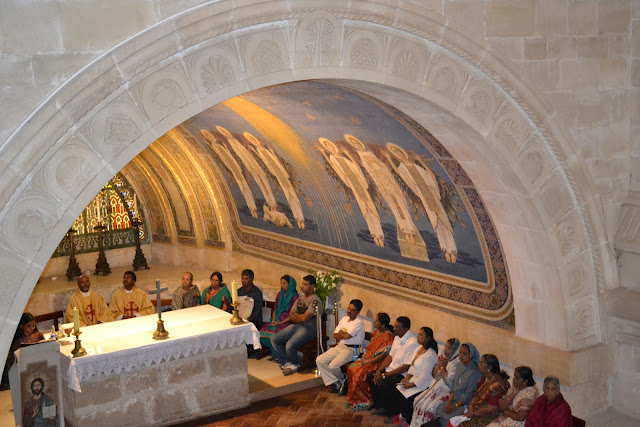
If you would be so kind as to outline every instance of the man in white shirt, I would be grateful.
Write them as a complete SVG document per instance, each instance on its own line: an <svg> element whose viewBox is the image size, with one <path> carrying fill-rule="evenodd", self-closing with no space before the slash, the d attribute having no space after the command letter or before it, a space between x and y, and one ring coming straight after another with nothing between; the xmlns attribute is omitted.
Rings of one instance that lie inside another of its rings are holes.
<svg viewBox="0 0 640 427"><path fill-rule="evenodd" d="M417 336L409 330L411 325L410 318L403 316L397 318L394 324L394 333L396 334L390 352L376 371L368 374L367 379L371 391L372 399L372 408L378 408L372 414L384 412L381 402L381 397L386 395L390 388L395 388L397 384L404 378L411 364L411 357L418 345Z"/></svg>
<svg viewBox="0 0 640 427"><path fill-rule="evenodd" d="M339 392L345 381L345 377L341 370L341 366L354 359L354 354L358 355L360 347L364 341L365 333L364 322L358 316L364 304L358 298L350 301L347 311L347 315L342 318L336 327L334 333L334 337L338 344L316 358L316 365L325 385L330 387L332 392Z"/></svg>

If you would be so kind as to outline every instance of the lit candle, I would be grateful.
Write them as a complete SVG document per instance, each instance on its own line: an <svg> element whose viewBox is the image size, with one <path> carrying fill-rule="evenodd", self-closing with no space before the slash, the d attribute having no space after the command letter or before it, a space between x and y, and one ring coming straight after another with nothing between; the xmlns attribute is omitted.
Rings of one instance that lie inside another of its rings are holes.
<svg viewBox="0 0 640 427"><path fill-rule="evenodd" d="M231 285L232 304L236 304L237 302L238 297L237 284L236 280L232 280Z"/></svg>
<svg viewBox="0 0 640 427"><path fill-rule="evenodd" d="M74 306L73 313L74 329L74 333L78 333L79 331L79 311L76 306L75 308Z"/></svg>

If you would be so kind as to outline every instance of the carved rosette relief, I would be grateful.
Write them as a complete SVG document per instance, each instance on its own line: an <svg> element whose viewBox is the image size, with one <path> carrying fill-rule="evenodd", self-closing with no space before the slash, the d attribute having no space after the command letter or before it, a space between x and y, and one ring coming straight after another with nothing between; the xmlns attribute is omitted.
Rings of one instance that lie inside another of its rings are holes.
<svg viewBox="0 0 640 427"><path fill-rule="evenodd" d="M255 46L255 50L248 52L248 56L244 57L249 59L250 71L252 75L262 75L281 71L285 68L284 65L285 61L283 60L281 48L272 40L264 40Z"/></svg>
<svg viewBox="0 0 640 427"><path fill-rule="evenodd" d="M124 146L131 141L134 133L135 125L128 117L108 117L107 119L104 138L105 142L114 145Z"/></svg>
<svg viewBox="0 0 640 427"><path fill-rule="evenodd" d="M529 183L533 183L539 178L541 174L543 169L542 156L539 152L535 151L529 151L524 157L523 167L523 171L528 179Z"/></svg>
<svg viewBox="0 0 640 427"><path fill-rule="evenodd" d="M212 56L206 64L202 66L200 75L206 89L207 93L213 93L221 87L226 86L235 82L235 77L231 66L228 60L221 56L214 57Z"/></svg>
<svg viewBox="0 0 640 427"><path fill-rule="evenodd" d="M580 299L569 306L568 317L569 330L574 333L569 335L570 344L570 348L575 348L591 344L597 342L597 337L599 333L599 325L597 321L596 310L593 298L591 296Z"/></svg>
<svg viewBox="0 0 640 427"><path fill-rule="evenodd" d="M198 92L203 96L214 93L220 89L238 82L240 70L239 61L234 46L228 42L224 42L208 48L203 49L186 58L185 61L188 73Z"/></svg>
<svg viewBox="0 0 640 427"><path fill-rule="evenodd" d="M565 257L570 254L576 243L575 230L570 226L561 227L561 228L557 237L560 244L561 253L563 257Z"/></svg>
<svg viewBox="0 0 640 427"><path fill-rule="evenodd" d="M2 239L11 251L21 256L26 256L35 254L41 247L50 230L56 225L59 219L58 211L59 203L44 194L37 191L33 188L24 193L12 208L15 214L7 218L2 224Z"/></svg>
<svg viewBox="0 0 640 427"><path fill-rule="evenodd" d="M459 97L469 75L460 65L443 53L438 53L430 62L426 83L427 91L426 95L431 98L435 98L436 101L453 111L458 103Z"/></svg>
<svg viewBox="0 0 640 427"><path fill-rule="evenodd" d="M355 42L352 49L349 53L350 64L354 67L357 68L369 70L375 70L378 64L377 57L377 52L375 44L371 39L365 38Z"/></svg>
<svg viewBox="0 0 640 427"><path fill-rule="evenodd" d="M554 230L558 243L561 255L566 259L576 255L581 252L588 250L588 243L586 235L582 230L583 229L579 215L573 212L573 214L568 216L557 225Z"/></svg>
<svg viewBox="0 0 640 427"><path fill-rule="evenodd" d="M318 12L309 15L302 19L296 30L295 36L296 40L296 54L297 58L296 62L302 67L319 66L327 66L334 65L335 61L335 49L338 44L339 26L334 16L328 13Z"/></svg>
<svg viewBox="0 0 640 427"><path fill-rule="evenodd" d="M490 121L494 116L502 100L496 93L492 84L476 76L470 76L467 84L463 91L456 113L466 120L469 124L476 128L480 133L484 134L487 126Z"/></svg>
<svg viewBox="0 0 640 427"><path fill-rule="evenodd" d="M521 117L512 106L503 104L493 122L489 138L489 142L493 144L508 158L516 154L520 149L532 132L531 128Z"/></svg>
<svg viewBox="0 0 640 427"><path fill-rule="evenodd" d="M64 146L59 149L49 160L44 168L44 181L48 190L66 204L75 199L79 189L84 188L90 180L95 176L95 172L102 169L102 165L99 158L90 150L77 139L73 139Z"/></svg>
<svg viewBox="0 0 640 427"><path fill-rule="evenodd" d="M568 304L581 298L589 295L595 288L595 283L592 276L588 273L592 267L592 263L589 252L586 251L566 260L560 268L560 274L562 282L562 288L565 304Z"/></svg>
<svg viewBox="0 0 640 427"><path fill-rule="evenodd" d="M412 50L404 49L396 56L393 64L392 73L393 74L406 80L414 82L417 80L420 68L418 62L418 57Z"/></svg>
<svg viewBox="0 0 640 427"><path fill-rule="evenodd" d="M549 225L553 225L572 208L572 201L567 191L567 187L560 175L554 174L545 182L539 192L536 193L535 197L543 209L541 213L546 214L546 219L543 214L543 220Z"/></svg>
<svg viewBox="0 0 640 427"><path fill-rule="evenodd" d="M153 124L163 119L177 111L193 100L193 95L188 81L179 63L174 63L149 76L143 81L135 86L132 92L145 113Z"/></svg>
<svg viewBox="0 0 640 427"><path fill-rule="evenodd" d="M531 193L538 189L541 183L547 175L549 170L549 154L540 138L537 134L533 133L516 158L517 167L513 169L518 174L523 184Z"/></svg>
<svg viewBox="0 0 640 427"><path fill-rule="evenodd" d="M146 129L147 125L140 114L139 110L131 100L128 94L123 94L99 112L86 124L81 128L79 132L83 139L96 151L101 154L104 161L110 161L114 156L142 134L142 129Z"/></svg>

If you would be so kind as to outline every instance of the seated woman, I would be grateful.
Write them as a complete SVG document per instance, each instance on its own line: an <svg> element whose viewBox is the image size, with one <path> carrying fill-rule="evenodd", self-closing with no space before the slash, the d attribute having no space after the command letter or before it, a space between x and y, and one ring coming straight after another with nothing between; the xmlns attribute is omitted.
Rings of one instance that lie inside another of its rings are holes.
<svg viewBox="0 0 640 427"><path fill-rule="evenodd" d="M478 365L479 369L483 376L478 382L472 399L468 406L467 412L464 415L469 419L458 426L473 427L485 426L498 416L499 402L502 397L508 390L510 386L507 380L510 377L503 371L501 371L498 358L492 354L485 354Z"/></svg>
<svg viewBox="0 0 640 427"><path fill-rule="evenodd" d="M283 275L280 280L281 288L276 297L275 306L272 312L272 318L270 323L263 325L260 331L260 341L263 348L272 351L271 344L271 337L276 333L289 325L289 313L298 298L298 294L296 288L297 284L295 279L288 275Z"/></svg>
<svg viewBox="0 0 640 427"><path fill-rule="evenodd" d="M393 327L390 324L390 318L387 313L381 312L376 317L373 324L375 330L370 338L370 342L363 356L351 364L347 370L348 392L346 396L346 406L355 411L360 411L367 410L371 407L372 401L371 393L366 378L369 373L376 371L389 352L394 339Z"/></svg>
<svg viewBox="0 0 640 427"><path fill-rule="evenodd" d="M14 352L23 344L32 344L44 340L44 336L37 328L34 316L30 313L23 313L19 322L18 327L12 341L3 372L0 387L3 390L9 390L9 382L8 373L15 360Z"/></svg>
<svg viewBox="0 0 640 427"><path fill-rule="evenodd" d="M435 409L442 403L448 400L450 392L447 382L451 382L461 363L459 359L460 341L456 338L452 338L447 341L442 355L440 355L438 363L434 369L434 378L429 387L415 398L413 406L413 414L411 420L411 427L418 427L426 423L435 419Z"/></svg>
<svg viewBox="0 0 640 427"><path fill-rule="evenodd" d="M222 281L222 274L219 272L214 272L210 277L210 281L211 285L204 290L201 297L201 304L208 304L220 309L230 312L231 310L231 296L229 291L225 284Z"/></svg>
<svg viewBox="0 0 640 427"><path fill-rule="evenodd" d="M570 407L560 392L560 386L559 379L554 376L548 376L544 379L543 394L536 399L532 408L527 417L525 427L545 427L549 426L556 427L571 427L573 424L573 419Z"/></svg>
<svg viewBox="0 0 640 427"><path fill-rule="evenodd" d="M523 366L515 368L513 379L513 390L500 400L499 405L501 412L500 416L489 425L493 427L521 427L525 425L527 416L533 405L539 393L534 381L532 371L529 367Z"/></svg>
<svg viewBox="0 0 640 427"><path fill-rule="evenodd" d="M383 407L388 415L396 415L394 422L398 425L402 425L407 426L411 419L413 412L413 402L416 396L428 387L433 378L432 374L438 360L438 345L434 338L432 329L428 327L422 327L419 331L417 338L419 345L412 355L410 366L405 377L400 382L396 387L390 389L388 395L382 398Z"/></svg>
<svg viewBox="0 0 640 427"><path fill-rule="evenodd" d="M445 380L451 391L446 402L441 403L437 408L435 414L435 419L427 423L428 426L439 426L446 427L450 418L463 414L473 395L473 391L482 375L478 369L478 363L480 359L480 355L474 345L470 343L461 344L459 355L460 365L453 378Z"/></svg>

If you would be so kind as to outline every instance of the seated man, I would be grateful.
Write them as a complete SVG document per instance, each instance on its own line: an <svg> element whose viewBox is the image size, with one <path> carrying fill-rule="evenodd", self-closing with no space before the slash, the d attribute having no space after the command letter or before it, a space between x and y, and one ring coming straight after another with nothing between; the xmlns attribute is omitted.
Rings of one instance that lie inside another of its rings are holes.
<svg viewBox="0 0 640 427"><path fill-rule="evenodd" d="M364 304L358 298L350 301L347 311L347 315L342 318L336 327L334 333L334 337L338 344L316 358L316 364L325 385L330 387L332 392L346 392L345 383L345 378L341 370L341 366L354 359L354 354L359 355L359 347L363 344L365 336L365 329L364 322L358 316Z"/></svg>
<svg viewBox="0 0 640 427"><path fill-rule="evenodd" d="M261 290L253 284L254 276L254 272L249 269L244 269L241 274L241 282L242 286L238 289L238 296L246 296L252 298L254 303L251 314L248 319L252 323L253 323L259 331L263 324L262 312L263 300L263 294Z"/></svg>
<svg viewBox="0 0 640 427"><path fill-rule="evenodd" d="M394 327L395 337L390 351L377 370L368 374L367 379L371 392L372 398L372 408L378 408L374 413L384 413L381 397L387 395L390 388L394 388L406 375L411 363L411 356L419 344L417 340L416 334L409 331L411 324L410 319L404 316L397 318Z"/></svg>
<svg viewBox="0 0 640 427"><path fill-rule="evenodd" d="M182 286L178 287L173 294L171 306L171 310L178 310L184 308L188 308L200 305L200 300L201 296L198 287L192 283L193 279L193 275L189 272L185 272L182 276Z"/></svg>
<svg viewBox="0 0 640 427"><path fill-rule="evenodd" d="M87 326L112 321L111 313L101 295L90 291L90 281L88 277L83 275L77 279L78 290L72 296L66 308L65 317L65 323L69 323L73 322L73 311L74 307L78 309L79 313L79 322L80 326Z"/></svg>
<svg viewBox="0 0 640 427"><path fill-rule="evenodd" d="M118 289L113 295L109 305L112 316L117 320L138 317L146 315L154 314L155 310L153 305L145 292L135 287L136 277L135 273L131 271L126 271L123 276L123 288Z"/></svg>
<svg viewBox="0 0 640 427"><path fill-rule="evenodd" d="M322 303L319 297L314 293L316 281L315 277L309 274L303 278L301 287L302 292L289 314L289 320L292 324L278 332L271 337L271 345L276 359L283 370L283 375L290 375L296 372L299 366L298 353L298 348L306 343L315 339L317 335L316 315L316 306L319 312L323 311Z"/></svg>

